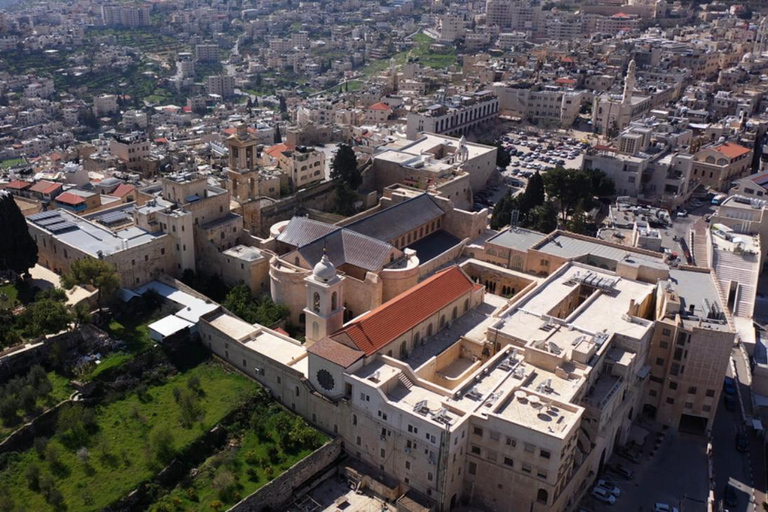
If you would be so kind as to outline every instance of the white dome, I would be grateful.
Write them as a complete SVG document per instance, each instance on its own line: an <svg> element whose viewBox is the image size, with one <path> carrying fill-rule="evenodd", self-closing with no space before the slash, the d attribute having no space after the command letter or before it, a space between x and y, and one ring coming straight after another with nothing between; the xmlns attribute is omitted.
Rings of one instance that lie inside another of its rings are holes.
<svg viewBox="0 0 768 512"><path fill-rule="evenodd" d="M313 275L315 278L324 282L328 282L336 277L336 271L334 266L329 259L326 254L323 254L321 260L314 266L313 271Z"/></svg>

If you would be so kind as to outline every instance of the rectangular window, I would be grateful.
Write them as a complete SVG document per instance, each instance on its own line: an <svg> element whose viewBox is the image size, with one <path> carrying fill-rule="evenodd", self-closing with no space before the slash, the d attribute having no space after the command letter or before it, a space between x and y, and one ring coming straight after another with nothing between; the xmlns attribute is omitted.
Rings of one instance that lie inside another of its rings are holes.
<svg viewBox="0 0 768 512"><path fill-rule="evenodd" d="M483 435L483 429L479 427L474 427L473 432L473 434L482 437Z"/></svg>
<svg viewBox="0 0 768 512"><path fill-rule="evenodd" d="M669 345L668 342L664 341L661 341L660 344L660 348L667 349Z"/></svg>
<svg viewBox="0 0 768 512"><path fill-rule="evenodd" d="M654 397L658 396L657 395L657 391L655 390L649 390L649 396Z"/></svg>
<svg viewBox="0 0 768 512"><path fill-rule="evenodd" d="M537 469L537 475L539 478L546 479L548 474L547 473L545 470Z"/></svg>
<svg viewBox="0 0 768 512"><path fill-rule="evenodd" d="M525 443L524 446L524 448L525 452L530 453L534 453L535 449L535 445L529 443Z"/></svg>
<svg viewBox="0 0 768 512"><path fill-rule="evenodd" d="M669 396L666 400L666 403L669 404L674 404L674 399L670 397Z"/></svg>
<svg viewBox="0 0 768 512"><path fill-rule="evenodd" d="M684 404L684 408L687 409L692 409L693 407L693 403L691 402L687 402Z"/></svg>
<svg viewBox="0 0 768 512"><path fill-rule="evenodd" d="M673 390L677 390L678 388L678 383L676 382L673 381L669 382L669 389Z"/></svg>
<svg viewBox="0 0 768 512"><path fill-rule="evenodd" d="M656 361L656 365L663 366L665 361L664 360L663 358L657 358Z"/></svg>
<svg viewBox="0 0 768 512"><path fill-rule="evenodd" d="M381 458L385 458L385 450L386 449L382 448L380 450L380 456Z"/></svg>
<svg viewBox="0 0 768 512"><path fill-rule="evenodd" d="M532 472L532 468L531 466L527 464L523 464L522 467L522 471L526 473L530 473Z"/></svg>
<svg viewBox="0 0 768 512"><path fill-rule="evenodd" d="M715 395L715 390L713 389L707 389L705 395L707 397L714 397Z"/></svg>
<svg viewBox="0 0 768 512"><path fill-rule="evenodd" d="M472 462L470 462L468 466L468 473L471 475L476 475L476 470L477 468L476 463Z"/></svg>
<svg viewBox="0 0 768 512"><path fill-rule="evenodd" d="M550 459L550 452L545 450L540 450L540 457L546 459Z"/></svg>
<svg viewBox="0 0 768 512"><path fill-rule="evenodd" d="M411 465L410 461L407 461L406 459L405 463L405 467L408 471L409 470L411 469Z"/></svg>
<svg viewBox="0 0 768 512"><path fill-rule="evenodd" d="M662 331L662 335L666 336L670 336L671 334L671 330L667 328L663 328Z"/></svg>
<svg viewBox="0 0 768 512"><path fill-rule="evenodd" d="M697 387L695 386L690 386L688 389L688 394L696 394L697 390Z"/></svg>
<svg viewBox="0 0 768 512"><path fill-rule="evenodd" d="M516 440L512 438L508 437L506 437L506 443L507 445L512 447L516 447Z"/></svg>
<svg viewBox="0 0 768 512"><path fill-rule="evenodd" d="M504 460L504 465L511 467L514 467L513 459L509 458L510 457L505 457Z"/></svg>
<svg viewBox="0 0 768 512"><path fill-rule="evenodd" d="M471 446L471 451L473 454L480 455L481 453L481 448L478 446L475 445Z"/></svg>

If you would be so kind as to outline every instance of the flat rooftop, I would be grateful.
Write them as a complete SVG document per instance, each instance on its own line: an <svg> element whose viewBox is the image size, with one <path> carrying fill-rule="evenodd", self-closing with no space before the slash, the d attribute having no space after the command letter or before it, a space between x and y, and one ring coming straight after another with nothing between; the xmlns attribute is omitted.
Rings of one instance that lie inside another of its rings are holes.
<svg viewBox="0 0 768 512"><path fill-rule="evenodd" d="M415 155L419 155L430 152L438 146L443 145L456 149L459 145L460 139L447 136L429 133L422 133L417 140L410 144L402 147L401 151ZM468 149L468 158L472 158L483 155L496 150L495 147L468 142L463 145Z"/></svg>
<svg viewBox="0 0 768 512"><path fill-rule="evenodd" d="M445 230L439 230L405 247L415 251L420 263L424 263L431 260L460 243L459 239Z"/></svg>
<svg viewBox="0 0 768 512"><path fill-rule="evenodd" d="M223 311L222 311L209 320L210 325L227 335L236 340L241 341L258 330L256 327L238 318Z"/></svg>
<svg viewBox="0 0 768 512"><path fill-rule="evenodd" d="M287 366L293 366L301 359L306 359L307 352L305 348L296 342L290 341L290 338L278 334L265 328L261 327L258 332L250 335L250 339L243 342L245 346L271 359Z"/></svg>
<svg viewBox="0 0 768 512"><path fill-rule="evenodd" d="M689 320L698 323L699 318L706 320L708 313L708 305L716 305L720 312L725 311L710 273L690 270L676 269L671 269L668 282L673 284L681 302L681 314L684 318L689 315ZM706 322L706 326L713 329L725 331L731 330L727 322Z"/></svg>
<svg viewBox="0 0 768 512"><path fill-rule="evenodd" d="M660 253L658 257L633 251L627 247L617 247L596 241L592 241L570 236L566 234L558 233L554 237L535 248L542 252L570 259L585 255L591 255L613 261L617 263L628 257L635 261L639 261L646 265L667 268Z"/></svg>
<svg viewBox="0 0 768 512"><path fill-rule="evenodd" d="M124 250L145 244L167 235L162 233L154 234L135 227L114 232L106 228L62 209L33 214L26 219L38 228L48 231L57 239L63 243L80 250L96 258L100 255L108 256Z"/></svg>
<svg viewBox="0 0 768 512"><path fill-rule="evenodd" d="M542 241L547 235L521 228L511 228L488 239L487 243L503 247L522 251L526 251L531 247Z"/></svg>
<svg viewBox="0 0 768 512"><path fill-rule="evenodd" d="M582 413L581 409L526 390L518 389L508 396L495 413L508 421L538 430L560 438L565 437L575 425Z"/></svg>

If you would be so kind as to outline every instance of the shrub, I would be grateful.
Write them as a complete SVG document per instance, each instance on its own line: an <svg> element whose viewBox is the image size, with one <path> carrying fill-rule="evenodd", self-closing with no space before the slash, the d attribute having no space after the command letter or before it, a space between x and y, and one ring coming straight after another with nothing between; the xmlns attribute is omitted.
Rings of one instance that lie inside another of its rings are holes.
<svg viewBox="0 0 768 512"><path fill-rule="evenodd" d="M231 501L232 495L235 489L234 488L236 484L234 475L228 469L221 469L212 481L212 486L217 492L220 499L225 502Z"/></svg>
<svg viewBox="0 0 768 512"><path fill-rule="evenodd" d="M187 491L187 496L190 501L197 502L199 498L198 497L196 489L194 487L190 487Z"/></svg>
<svg viewBox="0 0 768 512"><path fill-rule="evenodd" d="M167 427L163 426L153 430L150 436L150 448L152 453L157 460L163 464L169 464L175 455L174 441L172 433Z"/></svg>
<svg viewBox="0 0 768 512"><path fill-rule="evenodd" d="M40 490L40 483L41 471L38 465L34 463L29 464L25 470L25 476L29 489L36 491Z"/></svg>

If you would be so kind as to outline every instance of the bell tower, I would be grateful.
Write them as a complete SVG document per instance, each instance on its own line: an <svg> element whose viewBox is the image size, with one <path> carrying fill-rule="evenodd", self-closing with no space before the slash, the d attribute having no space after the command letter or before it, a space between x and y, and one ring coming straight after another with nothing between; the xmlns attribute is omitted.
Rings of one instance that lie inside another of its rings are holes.
<svg viewBox="0 0 768 512"><path fill-rule="evenodd" d="M308 346L317 341L340 329L343 324L343 278L339 277L334 266L324 250L322 258L315 266L311 275L305 278L307 297L305 312L305 335Z"/></svg>

